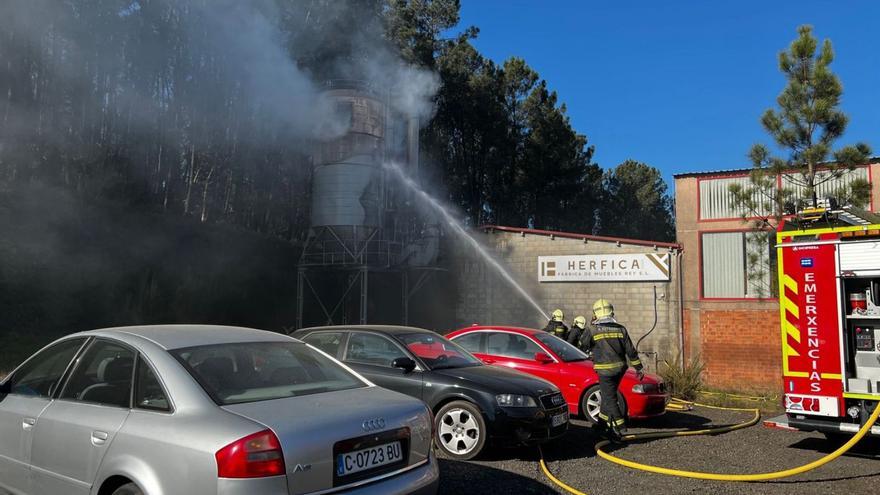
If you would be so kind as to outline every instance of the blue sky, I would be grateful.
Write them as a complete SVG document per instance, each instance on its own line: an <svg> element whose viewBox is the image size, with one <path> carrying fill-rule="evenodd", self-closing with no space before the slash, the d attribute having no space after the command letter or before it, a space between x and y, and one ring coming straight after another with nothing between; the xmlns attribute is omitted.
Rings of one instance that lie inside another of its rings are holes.
<svg viewBox="0 0 880 495"><path fill-rule="evenodd" d="M784 86L784 78L778 70L777 54L795 38L797 25L811 24L818 39L831 38L837 56L832 66L844 85L842 109L851 117L848 130L838 144L866 141L880 155L880 1L773 0L722 2L688 0L599 2L591 1L462 0L461 26L476 25L481 31L474 44L483 54L499 63L510 56L522 57L556 90L568 109L574 127L596 146L595 161L607 168L631 157L661 169L670 185L672 173L749 167L746 153L754 142L772 143L759 122L760 115L771 106Z"/></svg>

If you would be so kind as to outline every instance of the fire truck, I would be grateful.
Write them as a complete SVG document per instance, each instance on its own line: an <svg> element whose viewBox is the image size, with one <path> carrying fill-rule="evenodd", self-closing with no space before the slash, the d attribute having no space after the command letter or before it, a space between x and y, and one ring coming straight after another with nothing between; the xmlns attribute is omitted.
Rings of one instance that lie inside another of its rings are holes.
<svg viewBox="0 0 880 495"><path fill-rule="evenodd" d="M880 216L849 207L841 207L830 199L798 212L780 225L776 234L782 358L785 415L766 422L769 426L808 431L818 431L830 436L856 433L880 401ZM880 426L873 426L870 433L880 436Z"/></svg>

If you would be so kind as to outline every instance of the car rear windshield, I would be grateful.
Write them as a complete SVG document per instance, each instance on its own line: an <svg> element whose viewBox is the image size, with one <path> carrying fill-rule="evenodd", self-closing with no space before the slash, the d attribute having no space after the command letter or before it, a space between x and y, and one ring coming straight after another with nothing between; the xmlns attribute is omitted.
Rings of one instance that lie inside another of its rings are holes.
<svg viewBox="0 0 880 495"><path fill-rule="evenodd" d="M411 352L417 356L432 370L477 366L482 365L481 361L456 344L438 335L427 333L412 333L397 336L407 347Z"/></svg>
<svg viewBox="0 0 880 495"><path fill-rule="evenodd" d="M365 387L366 383L336 363L300 342L254 342L250 343L233 343L188 347L170 351L218 404L223 405L269 400Z"/></svg>
<svg viewBox="0 0 880 495"><path fill-rule="evenodd" d="M582 351L571 344L555 336L548 333L536 333L534 337L553 351L563 362L569 362L587 360L588 356Z"/></svg>

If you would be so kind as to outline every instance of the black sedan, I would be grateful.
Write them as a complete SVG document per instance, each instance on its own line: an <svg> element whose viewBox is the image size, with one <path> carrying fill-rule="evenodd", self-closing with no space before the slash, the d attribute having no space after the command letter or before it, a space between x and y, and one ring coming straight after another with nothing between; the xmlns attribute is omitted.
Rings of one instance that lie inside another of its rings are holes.
<svg viewBox="0 0 880 495"><path fill-rule="evenodd" d="M562 435L568 429L568 408L558 388L550 382L509 369L486 365L456 344L429 330L409 327L385 326L334 326L302 329L291 334L342 361L377 385L422 399L435 414L435 442L451 458L464 460L473 458L482 450L489 438L500 444L540 443Z"/></svg>

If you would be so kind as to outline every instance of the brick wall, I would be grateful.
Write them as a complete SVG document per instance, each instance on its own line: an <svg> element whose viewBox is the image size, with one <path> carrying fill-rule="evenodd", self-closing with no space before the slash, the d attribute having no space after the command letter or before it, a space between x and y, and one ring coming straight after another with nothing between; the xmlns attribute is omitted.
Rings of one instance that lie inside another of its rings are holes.
<svg viewBox="0 0 880 495"><path fill-rule="evenodd" d="M778 392L782 386L781 355L781 342L778 310L702 310L700 314L700 334L701 356L706 366L704 378L707 384L712 387L733 390L747 390Z"/></svg>
<svg viewBox="0 0 880 495"><path fill-rule="evenodd" d="M678 258L674 253L671 259L672 280L668 282L538 282L538 256L549 255L649 253L658 252L651 247L590 240L575 239L535 234L521 235L513 232L494 231L477 233L477 237L536 301L547 314L557 307L564 311L567 326L577 314L590 318L593 301L600 298L607 298L614 304L618 320L628 327L634 342L650 329L654 321L654 287L657 293L657 324L655 330L642 343L640 351L656 352L656 359L659 364L665 359L674 360L679 354L680 309L678 281ZM457 248L455 267L459 298L456 307L456 318L461 326L475 323L535 327L543 327L547 322L540 313L466 246ZM652 369L655 361L653 356L645 356L644 360Z"/></svg>
<svg viewBox="0 0 880 495"><path fill-rule="evenodd" d="M693 337L691 325L691 310L684 309L682 312L682 328L683 352L685 357L693 356L697 353L692 343Z"/></svg>

